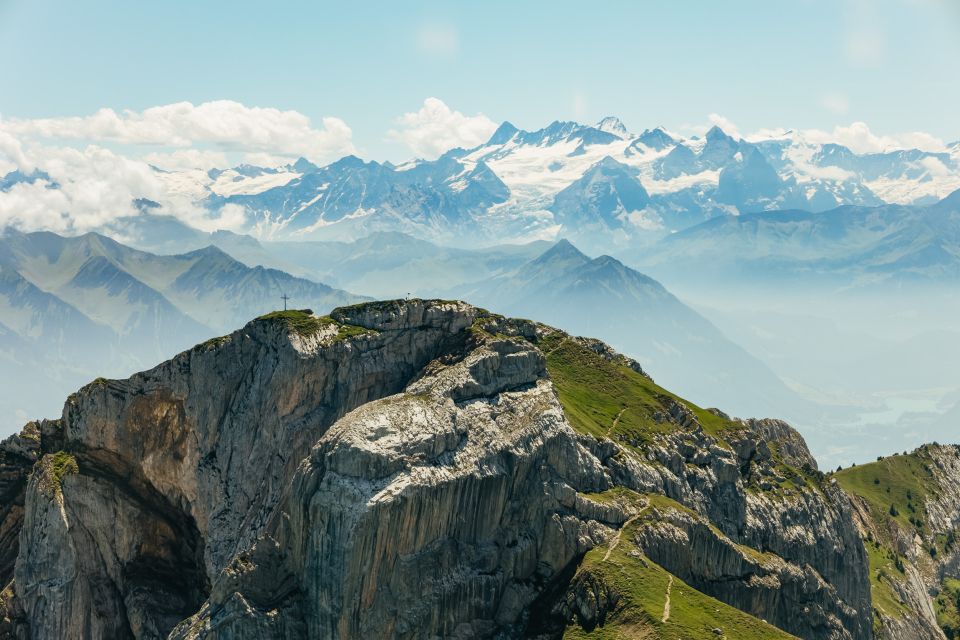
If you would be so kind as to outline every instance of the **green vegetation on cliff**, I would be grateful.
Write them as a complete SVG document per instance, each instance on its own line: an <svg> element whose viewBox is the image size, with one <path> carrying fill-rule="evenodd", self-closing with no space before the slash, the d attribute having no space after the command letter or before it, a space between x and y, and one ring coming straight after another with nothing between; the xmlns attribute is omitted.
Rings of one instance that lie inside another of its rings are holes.
<svg viewBox="0 0 960 640"><path fill-rule="evenodd" d="M543 338L538 345L546 357L548 370L568 418L575 429L598 438L612 438L635 446L650 442L658 434L668 434L676 431L676 424L670 420L677 421L677 402L689 408L707 433L722 440L725 432L743 430L745 426L722 418L683 400L659 386L647 377L622 363L611 361L561 333Z"/></svg>
<svg viewBox="0 0 960 640"><path fill-rule="evenodd" d="M73 455L64 451L59 451L43 457L40 462L41 476L41 483L46 493L51 496L61 496L63 478L68 475L79 473L79 467Z"/></svg>
<svg viewBox="0 0 960 640"><path fill-rule="evenodd" d="M895 523L906 530L914 529L923 536L926 519L924 504L933 479L928 463L917 451L911 454L890 456L873 463L852 467L838 472L834 475L843 489L849 493L859 496L866 501L877 524L881 527L882 533L889 534L891 525Z"/></svg>
<svg viewBox="0 0 960 640"><path fill-rule="evenodd" d="M912 561L922 574L932 569L934 558L953 549L956 542L954 533L936 535L930 530L927 500L936 496L939 489L932 469L931 448L924 446L908 454L898 454L836 472L833 476L844 490L865 506L869 516L868 531L864 543L869 556L872 598L875 611L875 631L881 632L884 617L899 619L911 614L909 607L901 601L898 591L906 580L906 567ZM948 637L960 637L960 617L957 594L951 587L959 587L960 583L948 579L943 584L943 590L934 602L939 623ZM915 539L921 540L924 551L913 560L904 555L903 548L913 548Z"/></svg>
<svg viewBox="0 0 960 640"><path fill-rule="evenodd" d="M651 560L632 542L633 532L649 518L660 519L665 512L678 511L707 525L716 536L726 538L713 524L690 509L661 494L639 494L620 486L601 493L582 494L584 498L605 505L619 505L630 518L608 543L587 552L571 584L575 593L578 584L588 585L596 593L606 593L610 600L596 605L605 611L594 620L576 616L562 637L569 639L612 639L643 638L668 640L727 639L757 640L793 637L780 629L690 587ZM750 427L701 408L665 390L619 356L605 357L577 339L559 333L543 336L537 344L546 357L547 369L569 422L576 430L600 439L610 438L628 450L648 447L661 438L700 428L724 446L743 435ZM778 461L774 450L774 466L783 476L776 490L805 488L814 482L805 474ZM752 548L735 545L740 551L758 563L777 559ZM670 593L670 607L665 607L668 588Z"/></svg>
<svg viewBox="0 0 960 640"><path fill-rule="evenodd" d="M587 552L572 582L588 585L604 585L604 598L596 605L602 609L602 625L593 620L578 618L563 633L564 640L622 640L642 638L652 640L784 640L795 637L771 625L694 589L662 568L647 557L631 542L633 525L628 523L610 542ZM650 501L651 507L685 509L662 496L636 496Z"/></svg>
<svg viewBox="0 0 960 640"><path fill-rule="evenodd" d="M338 329L335 340L341 340L373 331L357 326L338 322L329 316L315 316L309 308L303 310L294 310L276 311L261 316L256 320L267 321L283 321L286 325L288 330L300 336L307 336L315 334L325 327L334 326Z"/></svg>
<svg viewBox="0 0 960 640"><path fill-rule="evenodd" d="M947 578L943 583L943 589L935 601L937 620L949 640L960 638L960 580Z"/></svg>

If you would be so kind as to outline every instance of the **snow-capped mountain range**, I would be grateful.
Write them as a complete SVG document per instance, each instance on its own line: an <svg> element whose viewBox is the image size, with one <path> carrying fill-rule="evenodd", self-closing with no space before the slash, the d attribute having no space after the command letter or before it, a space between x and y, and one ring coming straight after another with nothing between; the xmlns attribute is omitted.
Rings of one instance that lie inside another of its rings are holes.
<svg viewBox="0 0 960 640"><path fill-rule="evenodd" d="M960 188L960 142L939 153L908 148L861 155L840 144L815 141L800 131L741 140L714 126L702 137L684 138L658 127L632 135L618 118L608 117L593 126L557 121L537 131L523 131L505 121L485 143L471 149L452 149L436 160L418 160L396 165L347 156L322 168L303 159L279 168L244 165L224 170L155 171L173 200L199 205L215 215L229 205L245 219L243 230L265 239L353 239L374 231L401 231L457 245L568 236L590 247L640 245L713 218L769 210L796 209L817 212L843 205L930 204ZM0 189L8 189L19 181L46 179L39 173L10 175L0 181ZM145 200L140 208L176 215L176 205Z"/></svg>

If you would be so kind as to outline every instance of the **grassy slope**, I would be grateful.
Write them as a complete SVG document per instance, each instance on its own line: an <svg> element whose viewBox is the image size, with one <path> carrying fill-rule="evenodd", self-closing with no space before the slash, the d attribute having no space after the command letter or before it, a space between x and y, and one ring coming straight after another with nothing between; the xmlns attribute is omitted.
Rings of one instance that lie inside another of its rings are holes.
<svg viewBox="0 0 960 640"><path fill-rule="evenodd" d="M904 558L897 553L894 541L897 537L919 535L926 540L928 535L924 504L927 496L937 490L923 447L910 454L890 456L876 462L849 468L833 474L841 487L848 493L862 498L868 506L877 534L864 542L869 558L873 602L875 610L889 617L899 618L909 612L896 595L893 584L904 579ZM948 626L957 614L957 600L948 595L938 599L937 605L941 608L942 626ZM941 536L930 545L933 553L940 553L955 543ZM875 618L875 628L881 622Z"/></svg>
<svg viewBox="0 0 960 640"><path fill-rule="evenodd" d="M602 626L587 630L573 623L564 634L564 638L571 640L593 639L602 640L637 639L680 640L716 640L724 638L742 640L772 640L794 638L777 628L693 589L642 554L630 541L630 531L633 526L628 524L621 533L618 543L611 551L609 545L595 548L586 555L578 571L599 578L620 596L620 601ZM651 495L630 497L628 491L619 489L591 496L591 500L646 501L652 509L687 509L663 496ZM668 587L670 592L670 616L663 621Z"/></svg>
<svg viewBox="0 0 960 640"><path fill-rule="evenodd" d="M653 442L658 435L676 432L678 427L670 421L654 419L655 414L667 414L670 401L681 402L693 412L706 433L722 442L748 429L743 424L725 419L695 405L658 386L655 382L622 364L609 361L581 345L558 334L542 339L539 346L546 355L548 370L569 421L575 429L598 438L610 438L624 446L637 448ZM778 477L768 479L777 483L769 491L781 496L787 491L803 488L817 490L823 476L807 470L795 469L775 461ZM759 486L751 485L747 490L760 491ZM772 444L771 448L776 459L776 447Z"/></svg>
<svg viewBox="0 0 960 640"><path fill-rule="evenodd" d="M694 412L706 432L723 440L724 431L743 431L743 425L726 420L681 399L626 366L608 361L599 355L568 339L555 335L544 338L539 346L547 356L548 369L569 420L574 428L597 437L623 436L627 441L648 442L659 433L668 433L677 429L671 422L657 422L653 415L667 412L666 399L681 401ZM616 420L616 429L611 430Z"/></svg>
<svg viewBox="0 0 960 640"><path fill-rule="evenodd" d="M662 622L666 589L671 577L668 572L645 557L629 540L629 531L623 531L620 542L605 562L608 546L599 547L588 553L578 571L587 571L602 579L619 593L622 599L604 625L588 631L574 624L567 629L564 638L693 640L725 638L750 640L793 638L777 628L693 589L674 576L671 594L671 613L667 622ZM546 355L548 370L569 421L575 429L599 438L613 438L622 444L631 443L640 446L653 441L658 435L676 431L678 427L670 421L657 421L653 415L667 413L670 400L681 401L693 411L707 433L723 441L725 436L745 430L744 425L724 419L679 398L623 364L612 362L561 335L550 335L538 345ZM616 501L637 504L638 500L655 507L686 508L662 496L639 496L621 487L602 493L586 496L598 502ZM714 629L721 629L722 635L715 634Z"/></svg>
<svg viewBox="0 0 960 640"><path fill-rule="evenodd" d="M952 579L946 579L943 584L943 590L938 596L935 602L938 623L950 639L960 638L960 580Z"/></svg>

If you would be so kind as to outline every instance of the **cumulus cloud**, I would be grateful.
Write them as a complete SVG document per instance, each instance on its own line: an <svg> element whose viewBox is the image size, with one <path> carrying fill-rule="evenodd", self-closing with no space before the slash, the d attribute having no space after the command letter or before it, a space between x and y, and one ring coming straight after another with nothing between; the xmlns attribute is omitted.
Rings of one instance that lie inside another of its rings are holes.
<svg viewBox="0 0 960 640"><path fill-rule="evenodd" d="M201 228L240 229L247 222L244 210L232 206L210 213L196 202L205 195L202 182L179 179L156 172L151 165L167 171L202 170L229 166L228 152L270 165L287 163L300 155L320 164L354 152L351 129L340 118L323 118L317 127L301 112L246 106L234 101L215 101L195 105L187 101L138 111L102 109L90 116L34 119L9 119L0 121L0 170L4 173L16 168L28 173L36 169L44 171L57 188L44 181L18 184L0 194L0 228L8 224L26 230L46 229L70 234L100 228L119 217L141 214L132 202L140 197L159 202L160 210ZM123 154L109 146L124 145Z"/></svg>
<svg viewBox="0 0 960 640"><path fill-rule="evenodd" d="M856 153L874 153L900 149L918 149L928 151L943 151L945 147L943 141L925 132L911 132L888 135L880 135L873 133L865 122L855 122L847 126L837 126L830 132L815 129L803 131L804 136L808 141L816 143L836 143L847 147Z"/></svg>
<svg viewBox="0 0 960 640"><path fill-rule="evenodd" d="M432 159L455 147L469 148L485 142L497 128L496 123L481 113L474 116L467 116L460 112L451 109L438 98L431 97L426 99L418 111L405 113L396 120L400 128L388 132L388 138L404 143L419 157Z"/></svg>
<svg viewBox="0 0 960 640"><path fill-rule="evenodd" d="M31 172L34 168L24 152L22 144L19 140L12 135L0 129L0 159L5 159L8 164L12 164L14 168L19 168L26 172Z"/></svg>
<svg viewBox="0 0 960 640"><path fill-rule="evenodd" d="M245 229L247 221L247 211L243 206L231 203L225 205L217 212L215 216L192 216L189 222L195 227L203 231L210 232L221 230L228 230L237 232L241 232Z"/></svg>
<svg viewBox="0 0 960 640"><path fill-rule="evenodd" d="M43 180L15 185L8 191L0 195L0 227L8 225L27 230L45 229L64 232L80 232L98 228L116 217L136 214L132 201L137 198L165 199L165 189L153 170L145 163L122 156L101 147L92 145L83 149L42 147L31 151L27 162L47 173L58 188L47 188L51 185Z"/></svg>
<svg viewBox="0 0 960 640"><path fill-rule="evenodd" d="M201 169L206 170L214 168L223 168L230 165L225 153L220 151L192 149L182 149L167 153L154 152L143 155L143 160L149 164L168 171L177 171L195 169Z"/></svg>
<svg viewBox="0 0 960 640"><path fill-rule="evenodd" d="M354 152L351 130L343 120L333 117L324 117L319 128L315 128L308 117L296 111L246 106L236 101L220 100L193 105L190 101L148 108L142 111L101 109L91 116L32 119L11 119L0 123L0 131L17 137L34 136L57 139L171 147L188 147L198 144L208 144L227 150L271 153L283 156L303 156L314 161L326 161Z"/></svg>

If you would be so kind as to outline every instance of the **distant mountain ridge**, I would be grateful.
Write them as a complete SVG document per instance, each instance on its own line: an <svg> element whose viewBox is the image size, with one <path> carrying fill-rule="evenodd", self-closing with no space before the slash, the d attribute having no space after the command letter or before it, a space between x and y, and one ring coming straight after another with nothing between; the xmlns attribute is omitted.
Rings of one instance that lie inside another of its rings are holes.
<svg viewBox="0 0 960 640"><path fill-rule="evenodd" d="M158 255L128 247L110 238L94 233L69 238L48 232L22 233L8 228L0 238L0 371L5 379L15 379L26 386L24 393L5 394L2 405L2 429L12 428L26 416L36 417L52 410L51 399L58 394L52 387L68 389L97 376L119 374L148 366L194 344L236 328L242 321L282 307L281 293L319 312L366 298L262 266L248 267L214 246L179 255Z"/></svg>
<svg viewBox="0 0 960 640"><path fill-rule="evenodd" d="M885 205L874 207L845 206L818 213L796 210L744 214L740 216L714 219L673 234L631 260L660 274L703 281L733 277L750 281L764 281L799 277L806 285L833 282L848 285L866 285L890 283L955 283L960 275L960 194L959 190L932 205Z"/></svg>
<svg viewBox="0 0 960 640"><path fill-rule="evenodd" d="M713 218L772 210L799 209L818 212L842 206L929 205L960 188L960 145L954 144L939 152L903 148L876 153L856 153L847 147L793 130L744 140L715 126L703 136L684 137L659 127L632 134L618 118L608 116L593 126L558 120L541 129L527 132L505 121L486 142L471 149L451 149L435 160L416 160L396 165L348 156L322 167L303 159L282 167L237 166L231 169L172 171L155 169L155 175L171 192L186 197L214 214L228 204L241 208L247 219L241 231L269 240L354 240L378 231L399 231L438 242L465 246L571 237L588 249L639 246ZM23 182L43 182L50 188L58 188L41 169L32 173L12 172L0 181L4 190ZM140 199L147 215L176 213L172 205ZM607 189L607 198L597 191L584 193L585 189Z"/></svg>
<svg viewBox="0 0 960 640"><path fill-rule="evenodd" d="M539 256L508 273L456 289L456 295L501 313L526 317L538 316L564 330L582 335L596 335L637 360L657 379L674 386L706 406L719 404L722 399L727 408L741 415L765 415L775 411L801 420L809 419L812 406L788 389L769 368L728 339L705 318L679 300L657 281L606 255L591 259L567 240L561 240Z"/></svg>

